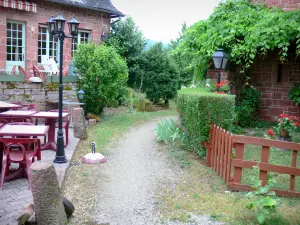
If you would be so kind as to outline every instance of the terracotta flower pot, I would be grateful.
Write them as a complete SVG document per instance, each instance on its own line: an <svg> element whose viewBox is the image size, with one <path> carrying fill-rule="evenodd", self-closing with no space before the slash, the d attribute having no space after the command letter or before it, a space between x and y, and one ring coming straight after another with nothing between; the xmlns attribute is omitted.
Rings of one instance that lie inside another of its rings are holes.
<svg viewBox="0 0 300 225"><path fill-rule="evenodd" d="M280 133L281 138L282 137L286 137L284 138L289 137L289 132L286 130L281 130Z"/></svg>

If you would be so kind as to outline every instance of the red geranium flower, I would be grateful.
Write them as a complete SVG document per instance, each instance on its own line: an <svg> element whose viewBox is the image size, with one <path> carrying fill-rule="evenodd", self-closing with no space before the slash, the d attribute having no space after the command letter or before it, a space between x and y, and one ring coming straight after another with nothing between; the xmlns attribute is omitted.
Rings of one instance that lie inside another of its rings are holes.
<svg viewBox="0 0 300 225"><path fill-rule="evenodd" d="M268 133L272 138L274 135L274 131L270 129L268 129Z"/></svg>
<svg viewBox="0 0 300 225"><path fill-rule="evenodd" d="M296 127L300 126L299 125L299 122L297 120L295 123Z"/></svg>
<svg viewBox="0 0 300 225"><path fill-rule="evenodd" d="M280 118L283 118L284 114L280 114Z"/></svg>

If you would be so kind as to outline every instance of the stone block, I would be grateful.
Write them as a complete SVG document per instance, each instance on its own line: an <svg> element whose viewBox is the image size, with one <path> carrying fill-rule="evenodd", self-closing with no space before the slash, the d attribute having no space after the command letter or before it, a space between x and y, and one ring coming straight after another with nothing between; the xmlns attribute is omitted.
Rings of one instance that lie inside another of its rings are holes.
<svg viewBox="0 0 300 225"><path fill-rule="evenodd" d="M89 125L93 125L97 124L97 120L95 119L89 119Z"/></svg>
<svg viewBox="0 0 300 225"><path fill-rule="evenodd" d="M74 137L78 138L83 139L85 140L87 137L86 127L84 111L82 108L73 108L73 113L74 133Z"/></svg>
<svg viewBox="0 0 300 225"><path fill-rule="evenodd" d="M2 101L6 101L10 99L10 96L9 95L1 94L0 97L1 102Z"/></svg>

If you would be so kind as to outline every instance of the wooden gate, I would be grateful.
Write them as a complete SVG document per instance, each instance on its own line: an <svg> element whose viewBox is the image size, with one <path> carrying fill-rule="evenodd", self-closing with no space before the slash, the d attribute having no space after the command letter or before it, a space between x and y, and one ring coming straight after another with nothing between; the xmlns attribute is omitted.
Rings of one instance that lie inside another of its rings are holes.
<svg viewBox="0 0 300 225"><path fill-rule="evenodd" d="M287 196L300 197L300 192L295 192L295 177L300 175L300 168L297 168L297 161L298 151L300 151L300 144L275 140L238 135L233 135L215 124L211 124L210 135L210 139L209 143L203 143L207 149L206 165L214 169L218 175L224 179L230 189L245 191L253 190L250 186L242 184L242 172L243 168L251 168L254 166L258 166L260 170L259 180L262 180L262 186L266 185L268 172L272 172L290 175L289 191L284 190L272 189L280 196ZM275 148L285 149L292 152L291 166L285 166L270 164L269 159L270 147ZM245 144L261 146L261 153L260 162L257 162L244 159ZM232 151L235 147L235 158L232 157Z"/></svg>

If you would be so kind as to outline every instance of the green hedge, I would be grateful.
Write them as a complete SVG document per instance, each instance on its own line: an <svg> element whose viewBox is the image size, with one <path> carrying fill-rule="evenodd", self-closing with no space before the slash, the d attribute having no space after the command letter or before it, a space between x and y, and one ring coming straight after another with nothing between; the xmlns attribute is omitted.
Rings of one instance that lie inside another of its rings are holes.
<svg viewBox="0 0 300 225"><path fill-rule="evenodd" d="M225 95L210 93L185 93L179 92L177 100L177 106L180 116L181 124L186 131L187 138L186 140L189 148L197 153L198 155L203 156L205 152L202 151L201 142L205 140L208 140L210 127L210 123L213 122L218 125L227 130L232 130L234 120L235 116L235 96L231 95Z"/></svg>

